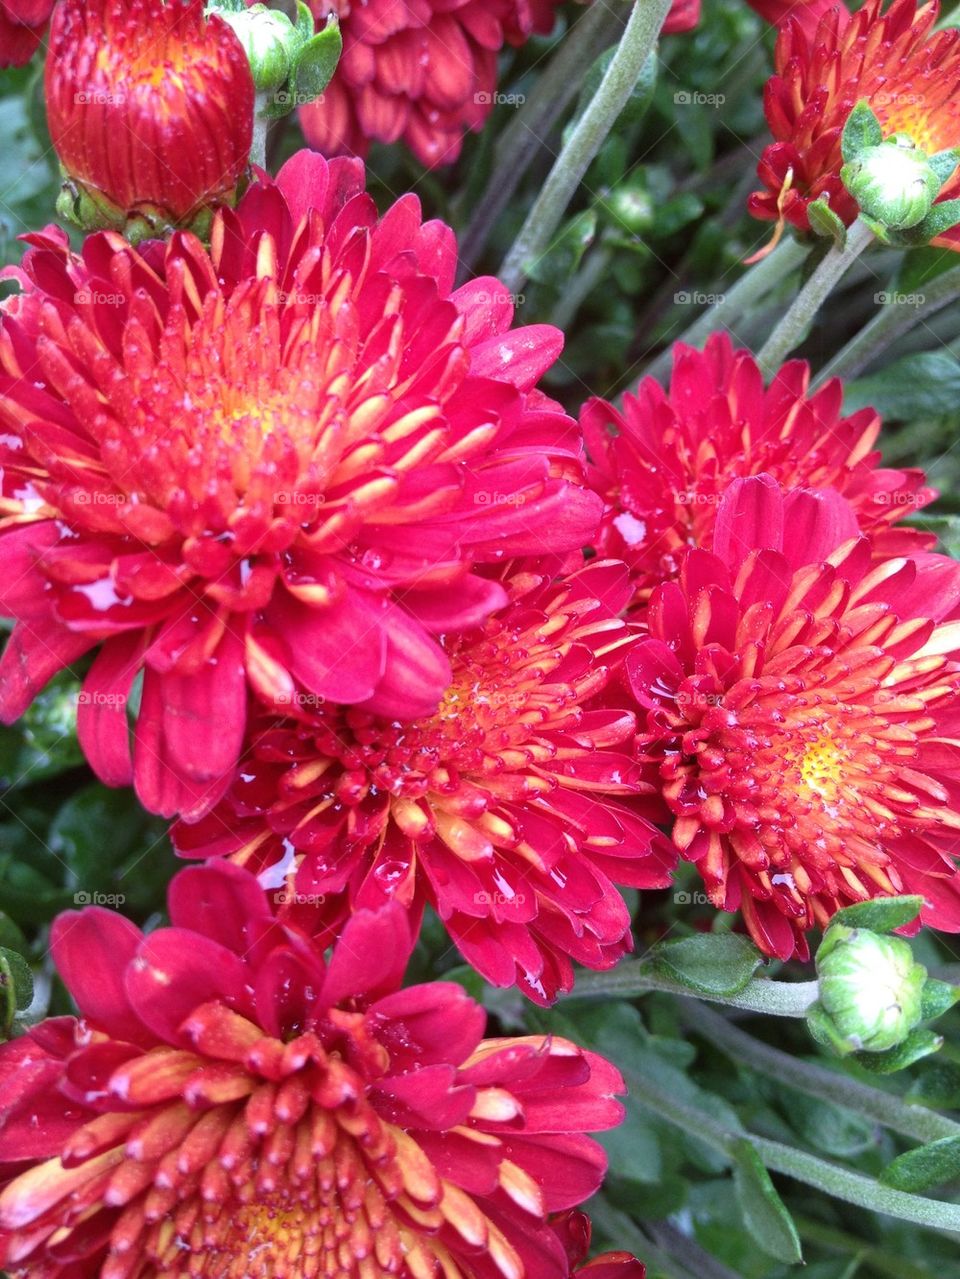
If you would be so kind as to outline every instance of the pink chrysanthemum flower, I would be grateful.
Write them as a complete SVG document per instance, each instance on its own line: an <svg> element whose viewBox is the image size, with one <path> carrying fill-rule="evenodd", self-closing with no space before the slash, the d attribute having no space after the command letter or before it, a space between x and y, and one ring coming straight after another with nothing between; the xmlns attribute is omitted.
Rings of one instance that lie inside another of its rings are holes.
<svg viewBox="0 0 960 1279"><path fill-rule="evenodd" d="M931 548L936 538L898 523L935 498L921 470L879 468L880 454L873 449L882 424L878 415L868 408L847 417L842 416L843 385L836 379L812 394L809 364L799 360L783 365L768 388L750 351L735 349L726 335L714 334L702 352L677 343L669 391L650 377L624 397L622 411L603 399L589 400L580 417L592 463L591 481L606 503L597 550L628 563L641 600L661 581L676 574L686 547L710 547L719 501L733 479L766 472L786 486L837 490L850 502L863 532L870 536L879 557Z"/></svg>
<svg viewBox="0 0 960 1279"><path fill-rule="evenodd" d="M548 1217L571 1209L598 1190L605 1166L603 1151L585 1132L611 1128L622 1119L620 1075L608 1062L557 1037L484 1038L485 1014L459 986L441 982L399 989L412 942L406 915L397 904L353 916L329 959L306 936L274 919L254 878L234 866L184 870L170 888L171 925L144 937L129 920L98 907L60 916L53 927L53 955L81 1014L43 1022L0 1049L0 1264L16 1279L365 1279L389 1275L401 1279L569 1279L571 1258Z"/></svg>
<svg viewBox="0 0 960 1279"><path fill-rule="evenodd" d="M238 778L222 803L200 823L175 827L175 844L184 856L227 856L257 872L305 926L334 933L351 911L394 898L418 916L426 902L435 908L464 957L495 985L514 984L542 1003L573 984L572 960L596 969L611 967L631 945L629 912L613 885L665 886L674 859L668 845L630 806L640 787L630 753L635 721L611 687L634 636L618 616L630 591L623 565L595 562L556 582L552 566L512 568L503 583L510 601L481 627L444 637L453 679L436 714L406 723L335 705L294 705L287 720L257 720Z"/></svg>
<svg viewBox="0 0 960 1279"><path fill-rule="evenodd" d="M483 278L452 292L456 254L452 232L440 222L421 223L418 202L408 195L378 219L358 161L325 161L304 151L286 165L275 185L252 187L236 210L217 213L209 251L189 233L136 250L109 232L89 238L76 256L56 229L35 236L17 275L23 290L0 311L0 463L0 611L19 619L0 665L0 709L6 722L18 717L50 676L100 646L80 699L79 738L97 773L111 785L134 781L144 806L162 814L203 812L228 785L243 744L249 690L270 701L304 693L401 719L431 714L450 681L450 663L437 636L481 622L507 598L501 585L473 569L506 556L578 548L591 538L601 503L579 487L581 443L575 424L533 387L561 349L562 335L545 325L511 331L513 304L498 281ZM139 671L144 673L132 758L125 709Z"/></svg>
<svg viewBox="0 0 960 1279"><path fill-rule="evenodd" d="M806 931L825 924L840 906L880 896L915 892L926 899L922 920L934 927L960 932L960 896L956 859L960 854L960 719L960 612L960 564L928 553L876 562L850 505L836 492L782 491L769 475L734 481L720 504L710 549L687 552L679 578L655 589L647 611L650 635L625 658L629 679L643 716L637 744L647 777L661 792L662 814L683 857L696 864L716 908L741 912L754 941L769 955L807 957Z"/></svg>

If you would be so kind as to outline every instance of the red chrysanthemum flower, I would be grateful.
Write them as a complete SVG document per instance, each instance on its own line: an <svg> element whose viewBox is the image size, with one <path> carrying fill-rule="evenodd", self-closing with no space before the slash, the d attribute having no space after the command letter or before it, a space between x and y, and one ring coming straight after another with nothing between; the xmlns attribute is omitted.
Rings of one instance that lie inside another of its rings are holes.
<svg viewBox="0 0 960 1279"><path fill-rule="evenodd" d="M590 1262L584 1262L589 1250L592 1231L591 1223L585 1212L571 1211L556 1218L551 1224L564 1243L569 1259L571 1277L583 1276L587 1279L645 1279L645 1266L627 1252L606 1253Z"/></svg>
<svg viewBox="0 0 960 1279"><path fill-rule="evenodd" d="M247 168L253 132L254 84L247 57L234 31L218 15L205 16L203 0L63 0L54 13L45 72L46 104L51 138L68 185L66 191L81 224L137 229L140 234L171 224L190 224L216 202L231 201Z"/></svg>
<svg viewBox="0 0 960 1279"><path fill-rule="evenodd" d="M484 1040L485 1012L456 984L440 982L398 989L412 944L406 914L396 905L354 915L328 962L310 939L274 919L254 878L234 866L184 870L170 887L171 926L146 936L122 916L97 908L60 915L52 931L53 954L82 1017L48 1020L0 1049L0 1180L0 1263L17 1279L364 1279L390 1275L400 1279L567 1279L570 1259L547 1214L569 1210L597 1191L605 1166L603 1151L586 1133L615 1126L622 1118L620 1075L608 1062L555 1036Z"/></svg>
<svg viewBox="0 0 960 1279"><path fill-rule="evenodd" d="M300 109L300 120L308 143L326 155L366 154L371 141L390 143L402 140L425 166L451 164L458 158L465 132L480 130L496 103L498 55L504 44L521 45L532 35L550 32L560 0L408 0L310 0L319 28L332 13L339 17L344 50L336 72L321 99ZM676 0L663 31L682 32L698 25L701 0Z"/></svg>
<svg viewBox="0 0 960 1279"><path fill-rule="evenodd" d="M81 695L79 737L95 769L108 784L134 783L146 808L166 814L203 811L227 785L242 746L248 690L289 701L296 690L402 719L430 714L450 681L450 663L436 637L453 628L476 625L506 600L502 585L472 572L475 565L515 554L579 547L591 539L600 500L570 482L580 475L580 433L556 405L531 388L562 347L561 334L543 325L509 332L514 307L500 283L481 279L451 293L456 257L452 232L438 221L421 225L418 202L407 195L379 221L358 161L327 162L305 151L286 165L275 186L253 187L236 210L217 213L209 251L187 233L137 251L111 233L90 237L77 257L55 229L34 237L19 273L24 293L4 304L0 329L0 460L3 464L0 610L19 619L0 666L0 710L7 721L19 716L51 675L102 643ZM145 671L132 766L124 706L139 670Z"/></svg>
<svg viewBox="0 0 960 1279"><path fill-rule="evenodd" d="M808 205L817 198L826 197L833 211L849 225L857 217L857 204L841 182L841 134L853 107L864 99L879 119L885 136L902 131L928 154L960 145L960 29L934 30L940 9L937 0L919 5L917 0L894 0L884 13L882 0L869 0L852 17L840 4L826 12L815 31L807 33L801 24L790 20L780 30L776 52L776 72L765 89L765 112L776 143L765 149L757 172L766 189L750 197L750 212L760 220L785 221L803 231L809 230ZM939 198L955 198L960 191L956 174L947 184ZM941 242L950 244L951 232Z"/></svg>
<svg viewBox="0 0 960 1279"><path fill-rule="evenodd" d="M0 0L0 67L21 66L28 62L39 47L46 31L55 0Z"/></svg>
<svg viewBox="0 0 960 1279"><path fill-rule="evenodd" d="M331 13L339 15L344 49L338 68L321 99L300 109L300 120L308 143L326 154L365 154L371 140L390 143L402 140L422 163L431 167L457 160L465 131L481 129L495 102L498 54L505 42L519 46L533 33L551 30L559 0L413 0L312 0L311 6L320 27Z"/></svg>
<svg viewBox="0 0 960 1279"><path fill-rule="evenodd" d="M937 539L896 523L936 498L935 491L925 487L923 471L879 468L879 453L872 450L881 426L878 414L868 409L842 417L842 384L837 379L811 394L809 364L795 360L782 367L766 390L758 365L749 350L735 350L727 335L714 334L701 352L682 344L675 345L673 376L668 392L650 377L624 398L622 412L602 398L589 400L580 417L592 463L591 481L606 503L597 550L628 563L641 600L661 581L676 574L687 546L710 546L719 500L732 480L764 472L786 486L837 490L852 504L862 531L871 537L878 557L929 549Z"/></svg>
<svg viewBox="0 0 960 1279"><path fill-rule="evenodd" d="M781 491L769 475L734 481L720 505L711 551L689 550L679 578L654 590L648 609L649 636L625 658L631 687L646 718L637 740L647 776L661 791L663 812L682 855L696 865L717 908L742 911L747 928L763 951L783 958L808 954L804 933L849 903L904 892L925 897L924 922L947 931L960 931L960 898L955 859L960 853L960 622L945 619L960 616L960 564L933 554L875 562L849 505L836 492Z"/></svg>
<svg viewBox="0 0 960 1279"><path fill-rule="evenodd" d="M418 916L427 901L436 909L462 954L493 984L519 986L541 1003L573 985L572 959L592 968L610 968L631 945L629 912L613 885L665 886L674 860L666 842L628 806L639 787L629 749L636 722L607 688L634 636L618 616L630 593L623 565L595 562L559 581L551 581L550 566L512 569L504 582L511 601L481 628L444 637L452 681L436 714L409 724L341 706L295 706L287 721L262 719L251 726L252 747L227 798L200 823L175 827L175 844L185 856L227 855L256 871L310 930L333 934L352 911L394 897Z"/></svg>
<svg viewBox="0 0 960 1279"><path fill-rule="evenodd" d="M797 22L804 31L811 34L815 31L822 17L830 10L838 7L847 8L840 0L748 0L749 5L763 18L772 25L779 26L791 20Z"/></svg>

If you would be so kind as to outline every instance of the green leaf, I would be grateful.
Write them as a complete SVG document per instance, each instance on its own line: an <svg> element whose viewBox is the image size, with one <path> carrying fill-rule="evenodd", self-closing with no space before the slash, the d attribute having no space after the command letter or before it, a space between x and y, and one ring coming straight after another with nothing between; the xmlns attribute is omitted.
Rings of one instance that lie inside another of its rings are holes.
<svg viewBox="0 0 960 1279"><path fill-rule="evenodd" d="M332 14L325 28L306 41L299 53L291 75L291 88L295 96L295 105L301 105L320 97L335 72L342 50L342 38L338 22Z"/></svg>
<svg viewBox="0 0 960 1279"><path fill-rule="evenodd" d="M802 1264L803 1258L799 1236L792 1219L770 1178L765 1166L749 1140L741 1139L733 1147L735 1188L746 1224L758 1246L771 1257L788 1264Z"/></svg>
<svg viewBox="0 0 960 1279"><path fill-rule="evenodd" d="M960 987L928 977L923 988L921 1013L923 1021L932 1021L941 1016L960 1000Z"/></svg>
<svg viewBox="0 0 960 1279"><path fill-rule="evenodd" d="M858 1053L854 1059L858 1065L874 1073L881 1074L892 1074L904 1069L921 1059L936 1052L942 1047L943 1038L930 1030L919 1028L911 1033L904 1042L889 1051L880 1053Z"/></svg>
<svg viewBox="0 0 960 1279"><path fill-rule="evenodd" d="M877 933L890 933L914 920L919 915L924 899L920 896L902 896L875 899L850 906L837 911L830 921L830 926L839 925L851 928L861 928Z"/></svg>
<svg viewBox="0 0 960 1279"><path fill-rule="evenodd" d="M826 198L822 197L808 205L808 216L812 230L819 236L832 239L837 249L843 249L846 243L847 233L846 227L842 220L830 207Z"/></svg>
<svg viewBox="0 0 960 1279"><path fill-rule="evenodd" d="M883 141L883 130L877 117L866 100L861 100L854 108L847 120L841 139L842 156L845 163L850 163L866 148L880 145Z"/></svg>
<svg viewBox="0 0 960 1279"><path fill-rule="evenodd" d="M936 1058L923 1063L918 1070L915 1078L904 1098L908 1103L924 1105L932 1108L945 1109L960 1109L960 1065L944 1059Z"/></svg>
<svg viewBox="0 0 960 1279"><path fill-rule="evenodd" d="M931 211L917 227L911 229L908 234L913 242L924 243L933 239L951 229L960 222L960 199L951 199L935 204Z"/></svg>
<svg viewBox="0 0 960 1279"><path fill-rule="evenodd" d="M23 1011L29 1007L33 1000L34 989L32 972L28 963L19 953L4 947L0 947L0 988L8 999L8 1005L16 1011Z"/></svg>
<svg viewBox="0 0 960 1279"><path fill-rule="evenodd" d="M892 1161L879 1177L881 1183L892 1188L910 1193L922 1193L932 1187L951 1180L960 1175L960 1136L944 1138L907 1152Z"/></svg>
<svg viewBox="0 0 960 1279"><path fill-rule="evenodd" d="M951 148L927 157L927 163L937 176L940 181L942 187L955 171L960 160L960 149Z"/></svg>
<svg viewBox="0 0 960 1279"><path fill-rule="evenodd" d="M912 421L943 416L954 412L960 395L960 361L946 351L932 351L908 355L892 363L880 372L855 381L847 387L844 403L845 412L852 413L863 407L873 407L887 420Z"/></svg>
<svg viewBox="0 0 960 1279"><path fill-rule="evenodd" d="M648 954L647 960L660 972L701 995L726 997L737 994L745 988L763 961L763 957L753 944L741 936L729 933L696 935L679 941L663 943Z"/></svg>

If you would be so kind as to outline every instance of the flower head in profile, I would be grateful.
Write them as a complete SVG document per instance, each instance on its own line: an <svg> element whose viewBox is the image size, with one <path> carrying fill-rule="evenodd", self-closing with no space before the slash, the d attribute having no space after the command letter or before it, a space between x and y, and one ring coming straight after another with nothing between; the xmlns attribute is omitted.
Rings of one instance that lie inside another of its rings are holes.
<svg viewBox="0 0 960 1279"><path fill-rule="evenodd" d="M419 917L425 903L434 907L463 956L494 985L514 984L542 1003L573 985L572 959L591 968L610 968L631 945L629 912L613 885L666 886L672 861L665 841L630 806L640 787L630 753L635 717L618 702L612 685L634 636L618 615L629 597L624 566L596 561L554 581L554 564L510 566L501 581L510 601L481 626L446 634L444 644L453 674L438 711L409 723L338 705L294 704L285 720L262 717L251 725L251 746L232 788L218 807L197 825L177 824L174 841L183 856L227 856L257 872L263 885L280 889L281 913L290 913L313 931L334 933L352 911L394 899Z"/></svg>
<svg viewBox="0 0 960 1279"><path fill-rule="evenodd" d="M234 866L184 870L170 887L171 926L145 936L125 918L96 907L59 917L53 926L52 953L81 1015L47 1020L0 1048L0 1263L11 1276L201 1279L320 1279L384 1275L405 1279L569 1279L571 1258L549 1218L574 1208L597 1190L606 1165L603 1151L586 1133L613 1127L622 1119L620 1075L608 1062L555 1036L484 1039L485 1013L459 986L444 981L399 989L412 941L406 915L397 904L355 914L328 959L309 938L274 919L254 878Z"/></svg>
<svg viewBox="0 0 960 1279"><path fill-rule="evenodd" d="M960 575L960 564L930 553L875 562L850 505L837 493L781 489L769 475L734 481L720 505L710 550L688 551L679 578L655 589L648 605L649 636L625 658L629 679L643 717L637 742L647 777L660 791L663 816L683 857L696 864L716 908L742 912L747 929L766 954L807 957L806 931L825 924L839 907L881 896L914 893L925 898L924 923L960 932L960 895L956 859L960 854L960 748L956 743L960 659Z"/></svg>
<svg viewBox="0 0 960 1279"><path fill-rule="evenodd" d="M65 180L59 211L88 228L113 226L136 240L175 225L209 226L211 205L232 201L247 170L253 130L254 84L245 53L233 31L218 15L205 16L203 0L64 0L55 10L45 71L45 93L50 134Z"/></svg>
<svg viewBox="0 0 960 1279"><path fill-rule="evenodd" d="M55 0L0 0L0 68L25 65L40 46L46 31Z"/></svg>
<svg viewBox="0 0 960 1279"><path fill-rule="evenodd" d="M782 366L767 389L755 359L748 350L735 349L726 334L713 334L702 353L679 342L673 350L673 377L668 391L650 377L624 398L621 411L602 398L588 401L580 417L592 463L591 481L606 503L597 550L624 560L630 567L639 597L644 600L656 584L676 574L688 546L710 547L720 499L733 479L767 472L785 486L836 490L850 502L862 531L871 538L878 556L928 549L936 539L898 523L934 499L936 492L926 487L921 470L881 468L874 447L881 425L879 415L867 408L845 418L842 413L843 388L838 379L811 393L809 364L798 360Z"/></svg>
<svg viewBox="0 0 960 1279"><path fill-rule="evenodd" d="M865 101L879 120L884 136L905 135L928 156L960 145L960 30L952 27L937 31L938 1L895 0L884 10L884 0L868 0L852 17L842 4L827 10L814 31L792 20L781 26L776 51L776 72L765 89L765 114L775 140L763 153L758 170L764 189L751 197L749 209L758 219L788 223L802 231L810 230L808 207L814 200L825 198L833 212L849 225L857 216L857 205L842 183L841 134L849 116L859 101ZM955 198L960 189L956 174L943 188L940 199ZM948 232L941 241L949 245L954 232Z"/></svg>
<svg viewBox="0 0 960 1279"><path fill-rule="evenodd" d="M0 312L1 611L19 620L0 664L0 709L7 722L19 716L51 675L99 647L80 699L80 742L103 781L135 785L145 807L164 814L203 811L227 786L243 744L249 690L272 702L302 693L401 718L431 714L450 681L450 663L437 636L481 621L507 599L503 586L473 569L506 556L581 546L590 539L601 504L579 486L581 444L576 425L533 386L561 349L561 334L543 325L511 331L512 303L498 281L481 279L452 292L456 256L452 232L440 222L421 223L418 202L406 195L381 219L363 188L362 165L301 152L271 185L251 187L237 209L217 212L209 250L188 233L135 250L111 232L89 237L77 256L54 228L34 237L17 277L23 289ZM137 672L144 672L132 757L125 710Z"/></svg>

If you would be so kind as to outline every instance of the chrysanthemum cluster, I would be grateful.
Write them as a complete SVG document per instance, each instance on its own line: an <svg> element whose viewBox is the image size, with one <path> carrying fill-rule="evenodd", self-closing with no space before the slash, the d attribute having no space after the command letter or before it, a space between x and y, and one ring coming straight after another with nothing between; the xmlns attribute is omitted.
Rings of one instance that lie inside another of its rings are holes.
<svg viewBox="0 0 960 1279"><path fill-rule="evenodd" d="M845 414L839 381L812 390L810 367L794 360L766 381L754 356L715 334L701 351L678 343L669 388L648 377L618 405L592 397L575 420L539 385L562 353L563 334L548 325L514 327L514 297L493 277L457 285L456 238L409 194L378 212L359 159L298 152L274 179L249 162L256 103L248 63L229 27L193 0L64 0L53 20L47 96L68 194L95 206L107 227L75 247L56 226L32 234L0 314L0 608L16 622L0 661L0 718L15 721L55 674L77 676L79 742L97 775L168 819L183 868L170 886L169 925L147 933L99 907L57 918L52 954L80 1015L43 1021L0 1049L0 1268L23 1279L642 1279L643 1265L622 1251L589 1260L590 1222L578 1209L601 1185L605 1155L588 1134L619 1123L622 1079L609 1062L557 1036L486 1038L484 1011L454 982L401 985L425 913L434 912L464 960L486 980L546 1005L575 984L576 968L610 969L634 946L624 889L664 889L681 859L695 867L716 910L731 911L767 955L808 958L808 934L849 903L914 892L930 925L960 932L960 567L907 519L936 498L920 471L881 466L876 412ZM781 29L767 111L779 142L765 154L755 212L808 230L807 205L822 196L845 221L856 216L837 175L840 131L856 100L931 150L951 145L958 32L933 32L937 6L868 0L861 10L755 1ZM343 21L344 60L324 99L304 111L307 138L331 153L402 138L426 164L449 161L490 109L499 47L551 26L554 0L399 3L330 4ZM0 20L42 25L41 7L0 2ZM695 26L699 5L678 3L668 29ZM918 78L937 118L904 105ZM137 42L144 14L155 20L151 46ZM119 67L132 83L114 102Z"/></svg>

